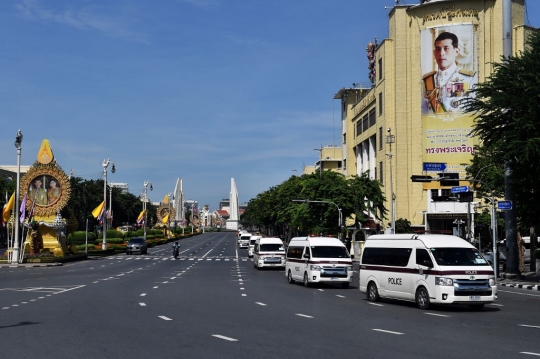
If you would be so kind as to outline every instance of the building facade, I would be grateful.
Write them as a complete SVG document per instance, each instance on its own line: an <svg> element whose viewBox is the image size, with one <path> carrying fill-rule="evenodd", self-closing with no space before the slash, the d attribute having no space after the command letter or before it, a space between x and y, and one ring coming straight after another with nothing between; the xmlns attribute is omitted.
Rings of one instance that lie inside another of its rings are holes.
<svg viewBox="0 0 540 359"><path fill-rule="evenodd" d="M436 175L442 170L429 164L444 164L444 173L456 173L463 180L466 166L472 158L477 140L469 136L474 118L462 111L460 101L473 94L468 91L480 82L484 82L493 71L492 63L500 61L503 54L503 0L432 0L416 5L397 5L389 12L389 37L380 42L369 43L367 51L372 67L371 77L372 87L368 89L351 88L338 91L334 98L341 101L342 139L344 161L343 172L348 177L369 171L370 178L381 181L387 199L386 208L394 208L394 219L408 219L417 232L456 234L456 223L469 219L474 221L474 206L452 200L451 187L441 186L441 182L417 183L411 181L411 175ZM535 30L524 25L525 5L523 0L512 0L512 53L517 54L524 49L527 36ZM390 217L381 227L389 228ZM458 185L469 186L468 181L460 181ZM470 225L469 236L475 226Z"/></svg>

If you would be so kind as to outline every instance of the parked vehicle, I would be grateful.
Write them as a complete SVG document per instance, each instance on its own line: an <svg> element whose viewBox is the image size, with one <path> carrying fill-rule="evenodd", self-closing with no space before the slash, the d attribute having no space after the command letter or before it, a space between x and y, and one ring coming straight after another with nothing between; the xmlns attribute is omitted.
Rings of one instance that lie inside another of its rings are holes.
<svg viewBox="0 0 540 359"><path fill-rule="evenodd" d="M283 268L285 265L285 251L283 241L279 238L274 238L257 236L254 246L253 251L253 261L254 267L258 269L266 267L279 267Z"/></svg>
<svg viewBox="0 0 540 359"><path fill-rule="evenodd" d="M286 267L285 273L288 279L289 283L293 283L297 280L303 281L304 286L308 286L312 283L325 282L340 283L344 288L348 288L353 279L352 261L350 255L345 246L338 238L314 237L294 237L289 243L286 258Z"/></svg>
<svg viewBox="0 0 540 359"><path fill-rule="evenodd" d="M249 233L242 233L240 237L239 244L239 248L243 248L248 249L251 236L251 234Z"/></svg>
<svg viewBox="0 0 540 359"><path fill-rule="evenodd" d="M499 262L506 262L507 255L506 240L505 238L497 243L497 245L499 253ZM523 242L524 252L524 262L526 263L530 263L531 258L530 243L530 237L528 236L526 237L522 237L524 244Z"/></svg>
<svg viewBox="0 0 540 359"><path fill-rule="evenodd" d="M127 255L131 254L135 252L139 252L141 254L146 254L148 249L147 243L143 237L133 237L131 238L130 238L126 246L126 253Z"/></svg>
<svg viewBox="0 0 540 359"><path fill-rule="evenodd" d="M497 290L493 269L477 249L468 242L456 236L436 235L397 234L393 235L371 235L366 241L360 261L359 289L371 301L377 301L381 298L389 298L414 301L420 309L427 309L431 303L450 304L462 303L467 304L473 309L480 310L484 305L497 300Z"/></svg>

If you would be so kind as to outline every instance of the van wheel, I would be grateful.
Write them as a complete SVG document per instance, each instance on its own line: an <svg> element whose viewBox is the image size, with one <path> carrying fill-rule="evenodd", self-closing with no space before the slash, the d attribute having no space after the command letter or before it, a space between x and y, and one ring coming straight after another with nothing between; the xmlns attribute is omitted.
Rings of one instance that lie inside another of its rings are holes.
<svg viewBox="0 0 540 359"><path fill-rule="evenodd" d="M368 300L372 302L376 302L380 300L380 296L379 296L377 287L375 283L374 282L370 282L368 286L367 292L367 296Z"/></svg>
<svg viewBox="0 0 540 359"><path fill-rule="evenodd" d="M292 284L295 282L293 278L292 279L292 274L290 270L288 272L287 278L289 283Z"/></svg>
<svg viewBox="0 0 540 359"><path fill-rule="evenodd" d="M428 309L430 305L430 301L428 292L427 292L426 288L422 287L421 287L417 290L415 300L418 307L423 310Z"/></svg>
<svg viewBox="0 0 540 359"><path fill-rule="evenodd" d="M306 272L304 274L303 283L305 287L309 287L310 285L308 278L308 276Z"/></svg>
<svg viewBox="0 0 540 359"><path fill-rule="evenodd" d="M469 304L469 306L472 310L477 311L479 311L483 309L484 305L485 304Z"/></svg>
<svg viewBox="0 0 540 359"><path fill-rule="evenodd" d="M350 283L348 282L344 282L341 284L342 288L346 289L349 288Z"/></svg>

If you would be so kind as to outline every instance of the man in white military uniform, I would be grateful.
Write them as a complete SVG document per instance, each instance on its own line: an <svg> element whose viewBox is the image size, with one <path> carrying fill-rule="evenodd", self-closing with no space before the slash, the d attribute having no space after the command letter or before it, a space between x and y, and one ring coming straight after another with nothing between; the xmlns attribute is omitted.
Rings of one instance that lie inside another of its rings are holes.
<svg viewBox="0 0 540 359"><path fill-rule="evenodd" d="M471 95L469 91L477 82L477 74L471 71L467 71L459 69L456 63L456 58L460 52L457 35L449 32L443 32L435 40L433 53L438 66L438 70L427 73L422 78L424 85L424 111L436 113L455 112L463 112L461 100Z"/></svg>

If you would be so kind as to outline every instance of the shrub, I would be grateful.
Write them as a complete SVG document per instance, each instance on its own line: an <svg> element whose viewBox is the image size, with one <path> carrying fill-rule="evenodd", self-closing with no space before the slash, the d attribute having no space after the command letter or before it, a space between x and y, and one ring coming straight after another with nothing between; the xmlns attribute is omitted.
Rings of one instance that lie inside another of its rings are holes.
<svg viewBox="0 0 540 359"><path fill-rule="evenodd" d="M149 235L147 234L146 238L147 242L148 240L152 240L156 238L155 237L154 235Z"/></svg>
<svg viewBox="0 0 540 359"><path fill-rule="evenodd" d="M112 229L108 230L107 231L107 239L112 238L119 238L123 239L124 238L124 234L122 232ZM99 236L98 234L98 239L102 239L103 237L103 232L100 232Z"/></svg>
<svg viewBox="0 0 540 359"><path fill-rule="evenodd" d="M107 237L107 243L110 244L124 244L125 242L123 238L111 238ZM104 239L100 238L96 240L96 243L100 244L104 241L102 240Z"/></svg>
<svg viewBox="0 0 540 359"><path fill-rule="evenodd" d="M78 245L76 246L77 250L82 251L86 250L85 249L85 245L84 244L82 245ZM88 244L88 248L89 250L93 250L95 249L95 245L93 244Z"/></svg>
<svg viewBox="0 0 540 359"><path fill-rule="evenodd" d="M84 231L77 231L72 234L68 235L68 242L74 245L78 245L85 244L86 240L86 232ZM91 232L88 232L88 243L92 243L96 241L96 237L95 233Z"/></svg>

